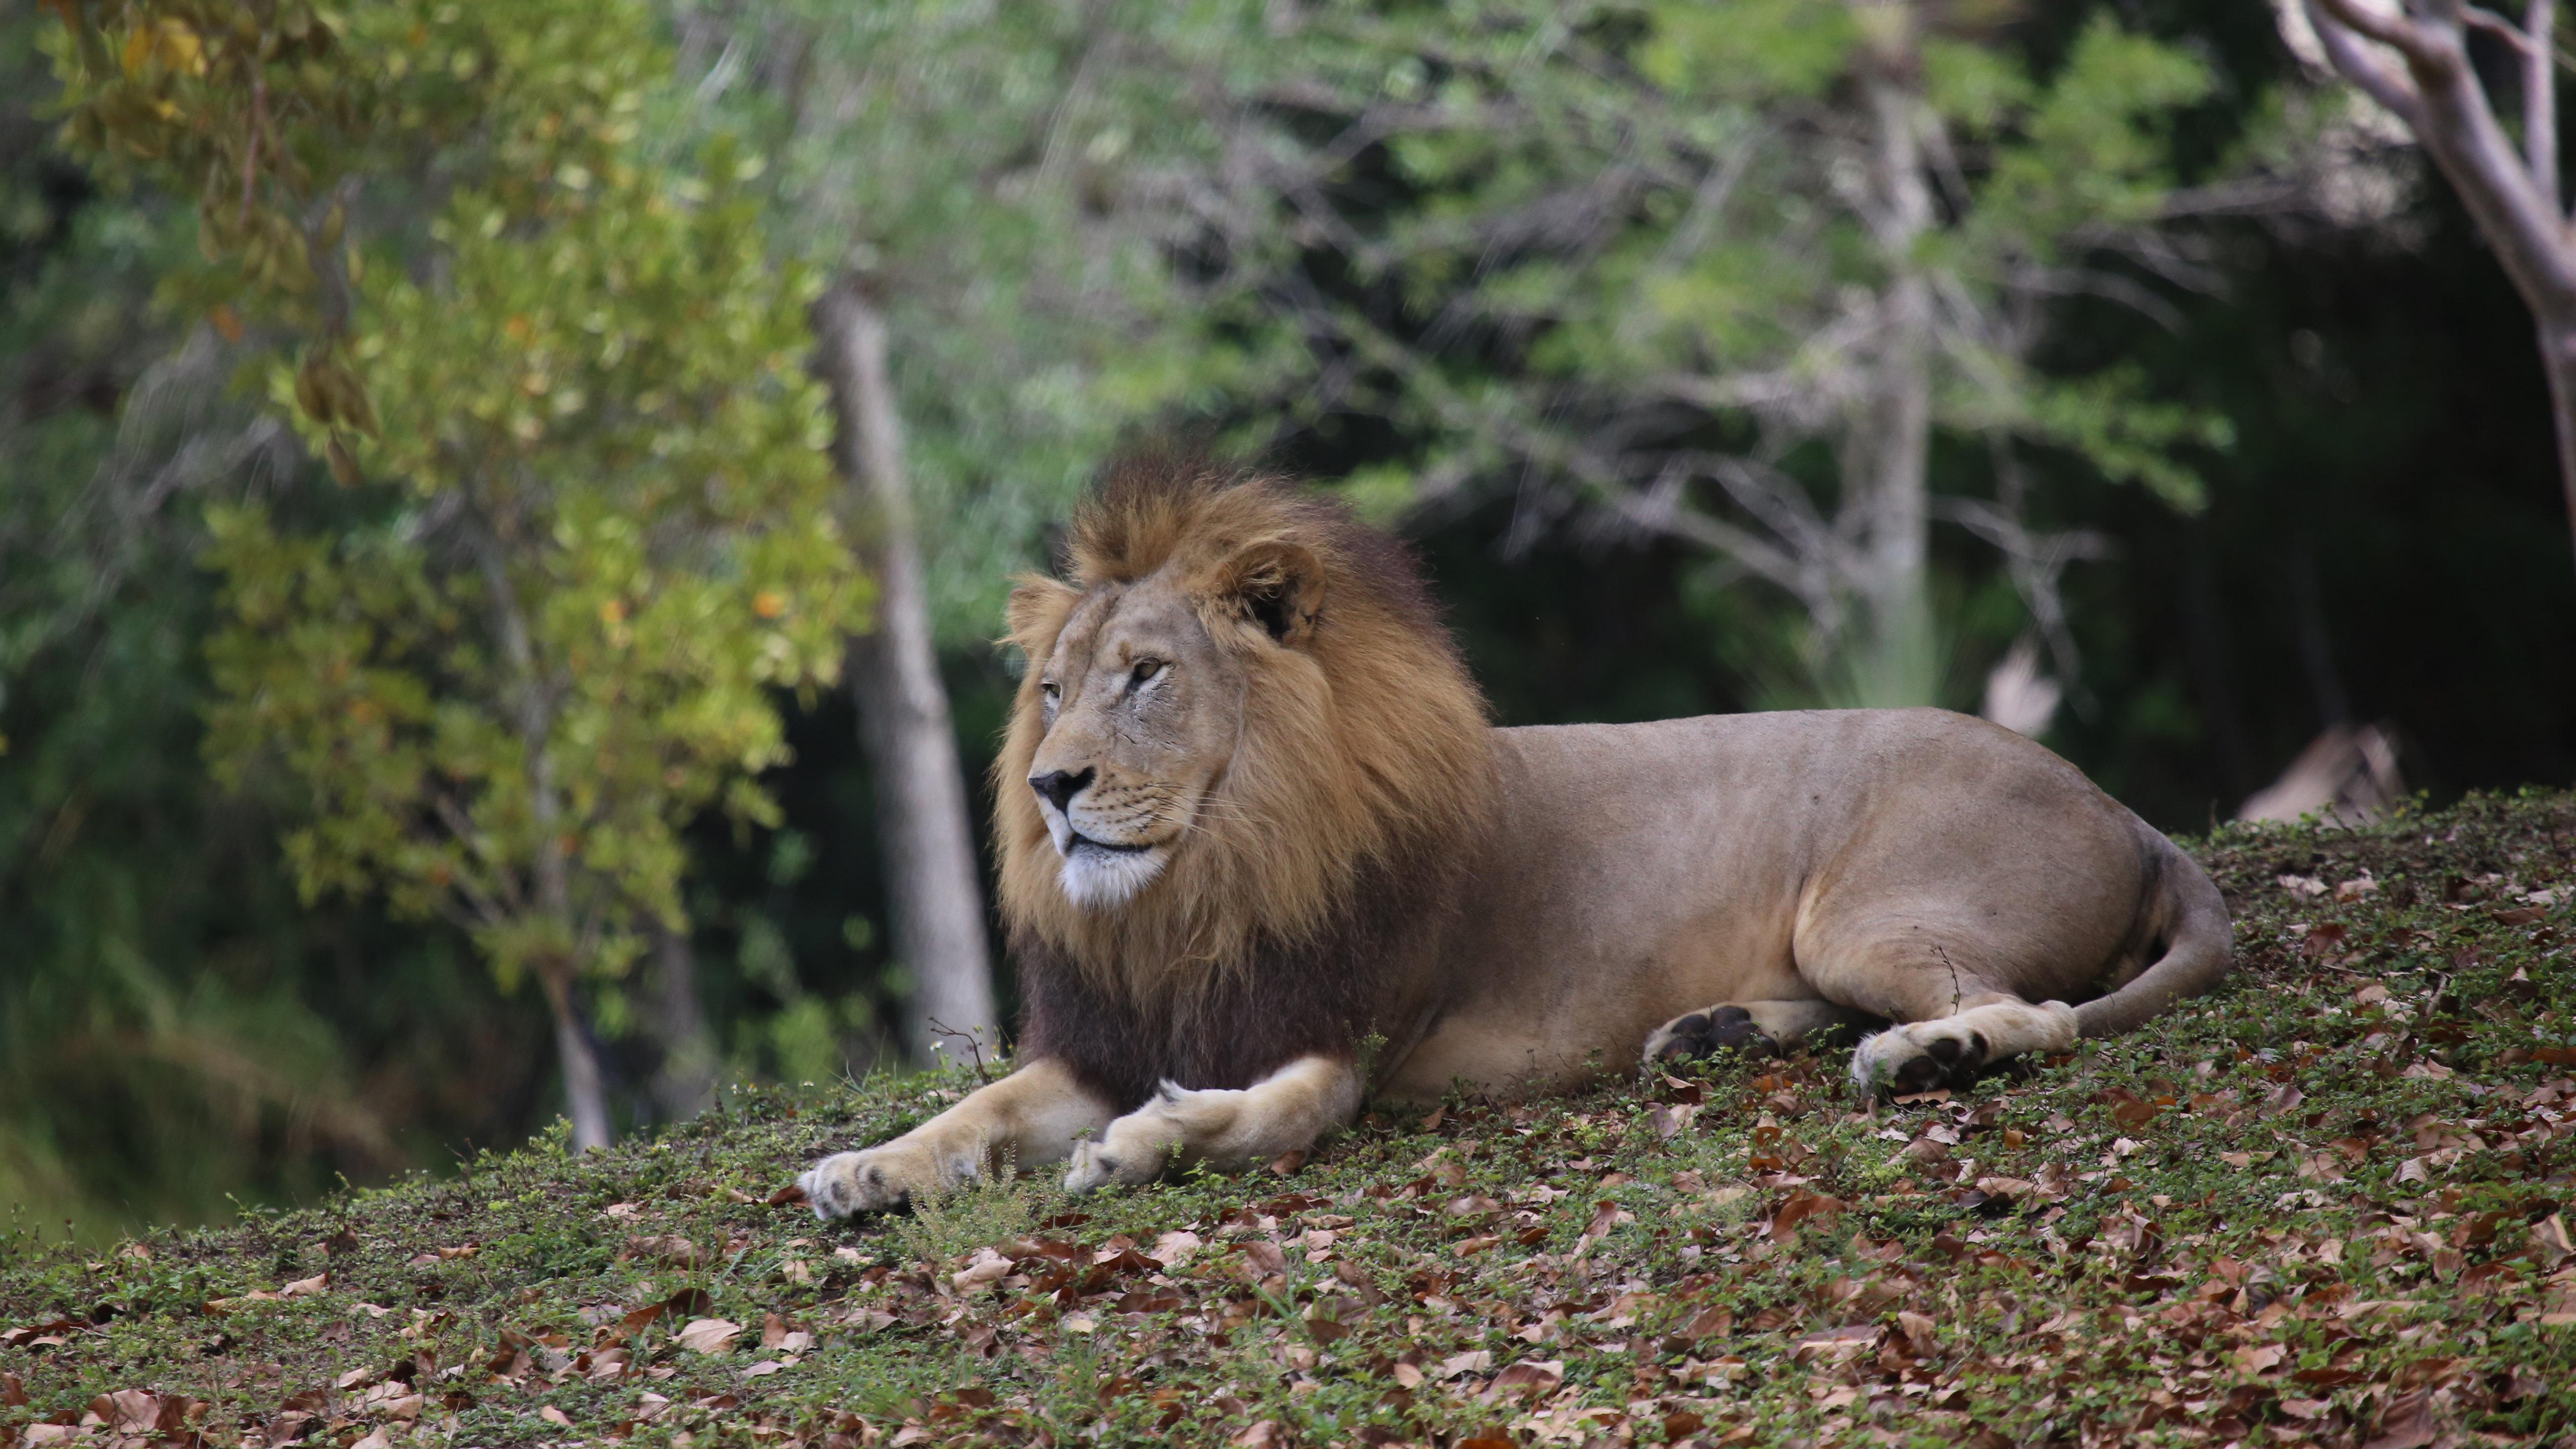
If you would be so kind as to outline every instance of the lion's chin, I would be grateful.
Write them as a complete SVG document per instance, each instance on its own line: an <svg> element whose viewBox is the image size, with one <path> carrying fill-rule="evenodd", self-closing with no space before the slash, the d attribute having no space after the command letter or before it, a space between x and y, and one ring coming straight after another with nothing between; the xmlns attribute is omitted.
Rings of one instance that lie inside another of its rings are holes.
<svg viewBox="0 0 2576 1449"><path fill-rule="evenodd" d="M1075 842L1063 857L1059 879L1066 896L1081 909L1097 911L1115 908L1129 901L1160 872L1167 850L1160 845L1141 850L1113 849L1083 840Z"/></svg>

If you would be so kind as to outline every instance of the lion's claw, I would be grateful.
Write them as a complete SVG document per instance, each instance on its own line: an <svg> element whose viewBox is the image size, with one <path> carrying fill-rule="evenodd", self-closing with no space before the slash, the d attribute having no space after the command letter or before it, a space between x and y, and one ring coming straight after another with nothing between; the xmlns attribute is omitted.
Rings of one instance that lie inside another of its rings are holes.
<svg viewBox="0 0 2576 1449"><path fill-rule="evenodd" d="M1072 1194L1087 1194L1110 1186L1146 1186L1159 1178L1169 1151L1137 1150L1100 1141L1086 1141L1076 1145L1068 1164L1064 1187Z"/></svg>
<svg viewBox="0 0 2576 1449"><path fill-rule="evenodd" d="M797 1179L817 1217L826 1221L898 1205L905 1193L891 1181L882 1164L872 1163L873 1151L842 1152L826 1158Z"/></svg>

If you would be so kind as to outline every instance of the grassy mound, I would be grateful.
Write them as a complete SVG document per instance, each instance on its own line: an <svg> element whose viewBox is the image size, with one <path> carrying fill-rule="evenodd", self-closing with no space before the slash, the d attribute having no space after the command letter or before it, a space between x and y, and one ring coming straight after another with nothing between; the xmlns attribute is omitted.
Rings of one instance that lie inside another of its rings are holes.
<svg viewBox="0 0 2576 1449"><path fill-rule="evenodd" d="M2373 1447L2576 1442L2576 1253L2565 1212L2576 1170L2576 796L2526 794L2358 830L2230 828L2200 848L2236 908L2241 971L2224 989L2132 1035L1947 1094L1864 1111L1840 1087L1844 1052L1539 1102L1374 1116L1305 1163L1072 1202L1037 1183L970 1191L911 1216L827 1228L773 1194L818 1153L891 1135L973 1084L963 1073L805 1098L750 1092L668 1138L575 1159L543 1146L213 1233L154 1236L97 1259L19 1238L0 1261L0 1447L118 1439L235 1445L780 1444L836 1449L935 1442L1438 1445L2303 1443Z"/></svg>

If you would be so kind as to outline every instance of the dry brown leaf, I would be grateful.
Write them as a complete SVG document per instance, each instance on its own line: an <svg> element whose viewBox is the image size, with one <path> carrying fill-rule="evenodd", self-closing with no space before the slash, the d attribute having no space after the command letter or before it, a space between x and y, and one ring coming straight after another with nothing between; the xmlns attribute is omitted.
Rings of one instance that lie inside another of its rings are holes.
<svg viewBox="0 0 2576 1449"><path fill-rule="evenodd" d="M1204 1246L1203 1241L1196 1233L1175 1230L1162 1233L1155 1241L1147 1255L1167 1268L1181 1268Z"/></svg>
<svg viewBox="0 0 2576 1449"><path fill-rule="evenodd" d="M725 1319L703 1318L691 1321L675 1336L681 1345L699 1353L714 1354L728 1351L734 1338L742 1332L742 1326Z"/></svg>
<svg viewBox="0 0 2576 1449"><path fill-rule="evenodd" d="M1442 1379L1452 1379L1464 1374L1485 1372L1491 1367L1493 1356L1490 1351L1478 1350L1459 1354L1442 1360L1436 1376Z"/></svg>
<svg viewBox="0 0 2576 1449"><path fill-rule="evenodd" d="M674 1234L661 1235L637 1235L628 1240L623 1251L625 1257L649 1261L684 1270L694 1270L707 1264L708 1256L699 1246L685 1236Z"/></svg>

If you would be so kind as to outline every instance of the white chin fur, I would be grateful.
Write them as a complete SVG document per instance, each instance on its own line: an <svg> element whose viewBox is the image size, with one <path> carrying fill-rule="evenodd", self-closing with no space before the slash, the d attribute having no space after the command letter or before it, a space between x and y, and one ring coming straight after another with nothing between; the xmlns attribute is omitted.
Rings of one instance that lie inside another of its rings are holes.
<svg viewBox="0 0 2576 1449"><path fill-rule="evenodd" d="M1138 852L1111 851L1079 845L1062 861L1060 878L1063 891L1076 906L1089 910L1104 910L1124 904L1159 874L1165 852L1161 846Z"/></svg>

